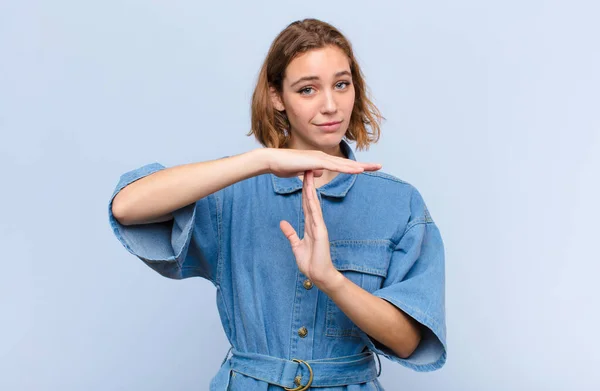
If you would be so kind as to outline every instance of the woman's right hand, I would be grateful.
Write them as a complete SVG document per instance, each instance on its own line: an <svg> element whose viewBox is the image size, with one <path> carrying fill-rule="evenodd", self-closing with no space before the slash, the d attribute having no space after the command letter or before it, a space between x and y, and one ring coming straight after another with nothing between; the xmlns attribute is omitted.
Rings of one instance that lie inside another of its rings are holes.
<svg viewBox="0 0 600 391"><path fill-rule="evenodd" d="M354 174L360 173L364 171L376 171L382 168L381 164L358 162L351 159L333 156L321 151L315 150L301 150L286 148L265 148L264 150L267 157L268 171L279 177L291 177L304 175L304 171L313 170L315 177L321 176L325 170Z"/></svg>

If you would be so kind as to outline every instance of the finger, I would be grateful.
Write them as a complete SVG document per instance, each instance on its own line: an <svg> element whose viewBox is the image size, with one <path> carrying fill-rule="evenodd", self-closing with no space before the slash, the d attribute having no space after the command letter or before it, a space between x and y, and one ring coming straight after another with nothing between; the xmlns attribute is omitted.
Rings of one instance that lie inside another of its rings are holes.
<svg viewBox="0 0 600 391"><path fill-rule="evenodd" d="M363 172L364 168L361 166L354 164L349 163L351 164L339 164L335 166L330 170L332 170L345 173L354 174L358 174Z"/></svg>
<svg viewBox="0 0 600 391"><path fill-rule="evenodd" d="M373 164L369 163L365 164L361 163L350 163L346 164L339 164L327 169L334 171L344 172L347 173L356 174L361 173L365 171L376 171L382 168L382 164Z"/></svg>
<svg viewBox="0 0 600 391"><path fill-rule="evenodd" d="M334 167L337 167L337 169L332 167L329 165L328 169L332 170L345 172L345 169L350 169L352 173L356 172L369 171L375 171L381 169L382 167L381 163L359 162L351 159L338 157L337 156L325 155L324 157L329 163L333 163Z"/></svg>
<svg viewBox="0 0 600 391"><path fill-rule="evenodd" d="M280 228L283 233L287 238L291 244L292 248L296 247L299 244L300 240L296 232L289 222L288 222L284 220L280 221Z"/></svg>
<svg viewBox="0 0 600 391"><path fill-rule="evenodd" d="M359 167L365 171L375 171L381 169L382 165L379 163L368 163L362 162L350 161L349 163L354 167L359 168Z"/></svg>
<svg viewBox="0 0 600 391"><path fill-rule="evenodd" d="M308 196L307 199L308 213L310 217L310 221L311 227L317 227L322 224L322 220L321 211L314 183L314 177L311 170L308 174L306 179L307 185L307 192Z"/></svg>
<svg viewBox="0 0 600 391"><path fill-rule="evenodd" d="M314 176L311 172L311 179L309 183L310 189L311 199L311 210L314 216L317 223L321 223L323 221L322 216L322 212L318 196L317 195L316 188L314 180Z"/></svg>
<svg viewBox="0 0 600 391"><path fill-rule="evenodd" d="M313 179L312 171L306 171L304 177L303 187L302 194L304 198L305 234L312 238L315 238L315 222L313 214L313 208L312 203L313 197L311 187L312 177Z"/></svg>
<svg viewBox="0 0 600 391"><path fill-rule="evenodd" d="M307 171L305 171L303 175L303 182L301 195L302 201L302 205L305 222L305 233L306 231L306 227L310 218L309 215L308 203L307 178Z"/></svg>
<svg viewBox="0 0 600 391"><path fill-rule="evenodd" d="M307 227L311 227L311 216L310 207L309 200L310 202L309 183L309 176L310 171L305 171L303 179L302 197L303 199L303 208L305 219L305 230Z"/></svg>
<svg viewBox="0 0 600 391"><path fill-rule="evenodd" d="M329 156L325 156L324 168L333 171L348 173L353 174L360 173L364 171L365 169L362 164L350 159L346 159L337 157Z"/></svg>
<svg viewBox="0 0 600 391"><path fill-rule="evenodd" d="M381 169L382 168L382 164L378 163L361 163L362 166L365 171L376 171Z"/></svg>
<svg viewBox="0 0 600 391"><path fill-rule="evenodd" d="M324 171L324 169L311 169L313 172L314 177L320 177L323 175ZM296 175L297 176L305 177L304 176L304 172L301 172Z"/></svg>

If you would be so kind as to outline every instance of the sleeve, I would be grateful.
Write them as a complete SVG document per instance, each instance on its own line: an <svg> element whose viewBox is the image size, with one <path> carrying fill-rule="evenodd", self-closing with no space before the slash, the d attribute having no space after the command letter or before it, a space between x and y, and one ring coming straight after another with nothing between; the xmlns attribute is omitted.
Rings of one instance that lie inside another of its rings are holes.
<svg viewBox="0 0 600 391"><path fill-rule="evenodd" d="M183 207L173 212L173 219L166 222L123 226L115 218L112 212L112 201L119 191L132 182L165 168L160 163L152 163L126 173L122 175L110 199L108 207L109 222L114 234L120 242L129 252L137 257L150 267L163 276L174 279L182 279L195 276L203 277L216 284L216 273L219 256L219 233L220 224L218 218L221 205L219 201L223 190L211 194L190 205Z"/></svg>
<svg viewBox="0 0 600 391"><path fill-rule="evenodd" d="M419 193L415 190L411 199L411 217L401 237L392 254L387 275L380 289L376 290L373 294L389 302L420 323L422 334L421 340L415 351L405 359L398 357L393 351L364 333L363 338L371 350L391 360L416 371L432 371L441 368L446 360L445 289L445 265L444 246L439 229L433 221Z"/></svg>

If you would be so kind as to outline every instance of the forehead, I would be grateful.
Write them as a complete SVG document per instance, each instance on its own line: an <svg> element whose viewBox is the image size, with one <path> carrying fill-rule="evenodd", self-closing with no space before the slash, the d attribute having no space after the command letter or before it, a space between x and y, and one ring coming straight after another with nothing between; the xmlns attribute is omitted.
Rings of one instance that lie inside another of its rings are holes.
<svg viewBox="0 0 600 391"><path fill-rule="evenodd" d="M333 77L335 73L346 70L350 72L350 65L348 56L340 49L334 46L326 46L328 47L317 49L313 49L299 55L293 59L287 67L285 73L285 79L291 80L308 75L323 78Z"/></svg>

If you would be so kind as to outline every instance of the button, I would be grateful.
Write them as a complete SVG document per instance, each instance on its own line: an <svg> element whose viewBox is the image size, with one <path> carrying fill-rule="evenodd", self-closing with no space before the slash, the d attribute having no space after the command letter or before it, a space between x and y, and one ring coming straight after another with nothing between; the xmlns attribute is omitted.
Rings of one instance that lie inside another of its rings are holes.
<svg viewBox="0 0 600 391"><path fill-rule="evenodd" d="M308 333L308 332L307 328L303 326L298 331L298 335L302 338L306 337Z"/></svg>
<svg viewBox="0 0 600 391"><path fill-rule="evenodd" d="M303 283L304 288L307 290L309 290L313 287L313 283L308 279L306 279Z"/></svg>
<svg viewBox="0 0 600 391"><path fill-rule="evenodd" d="M297 375L299 376L296 376L294 380L294 384L299 387L301 386L301 383L302 379L301 375Z"/></svg>

